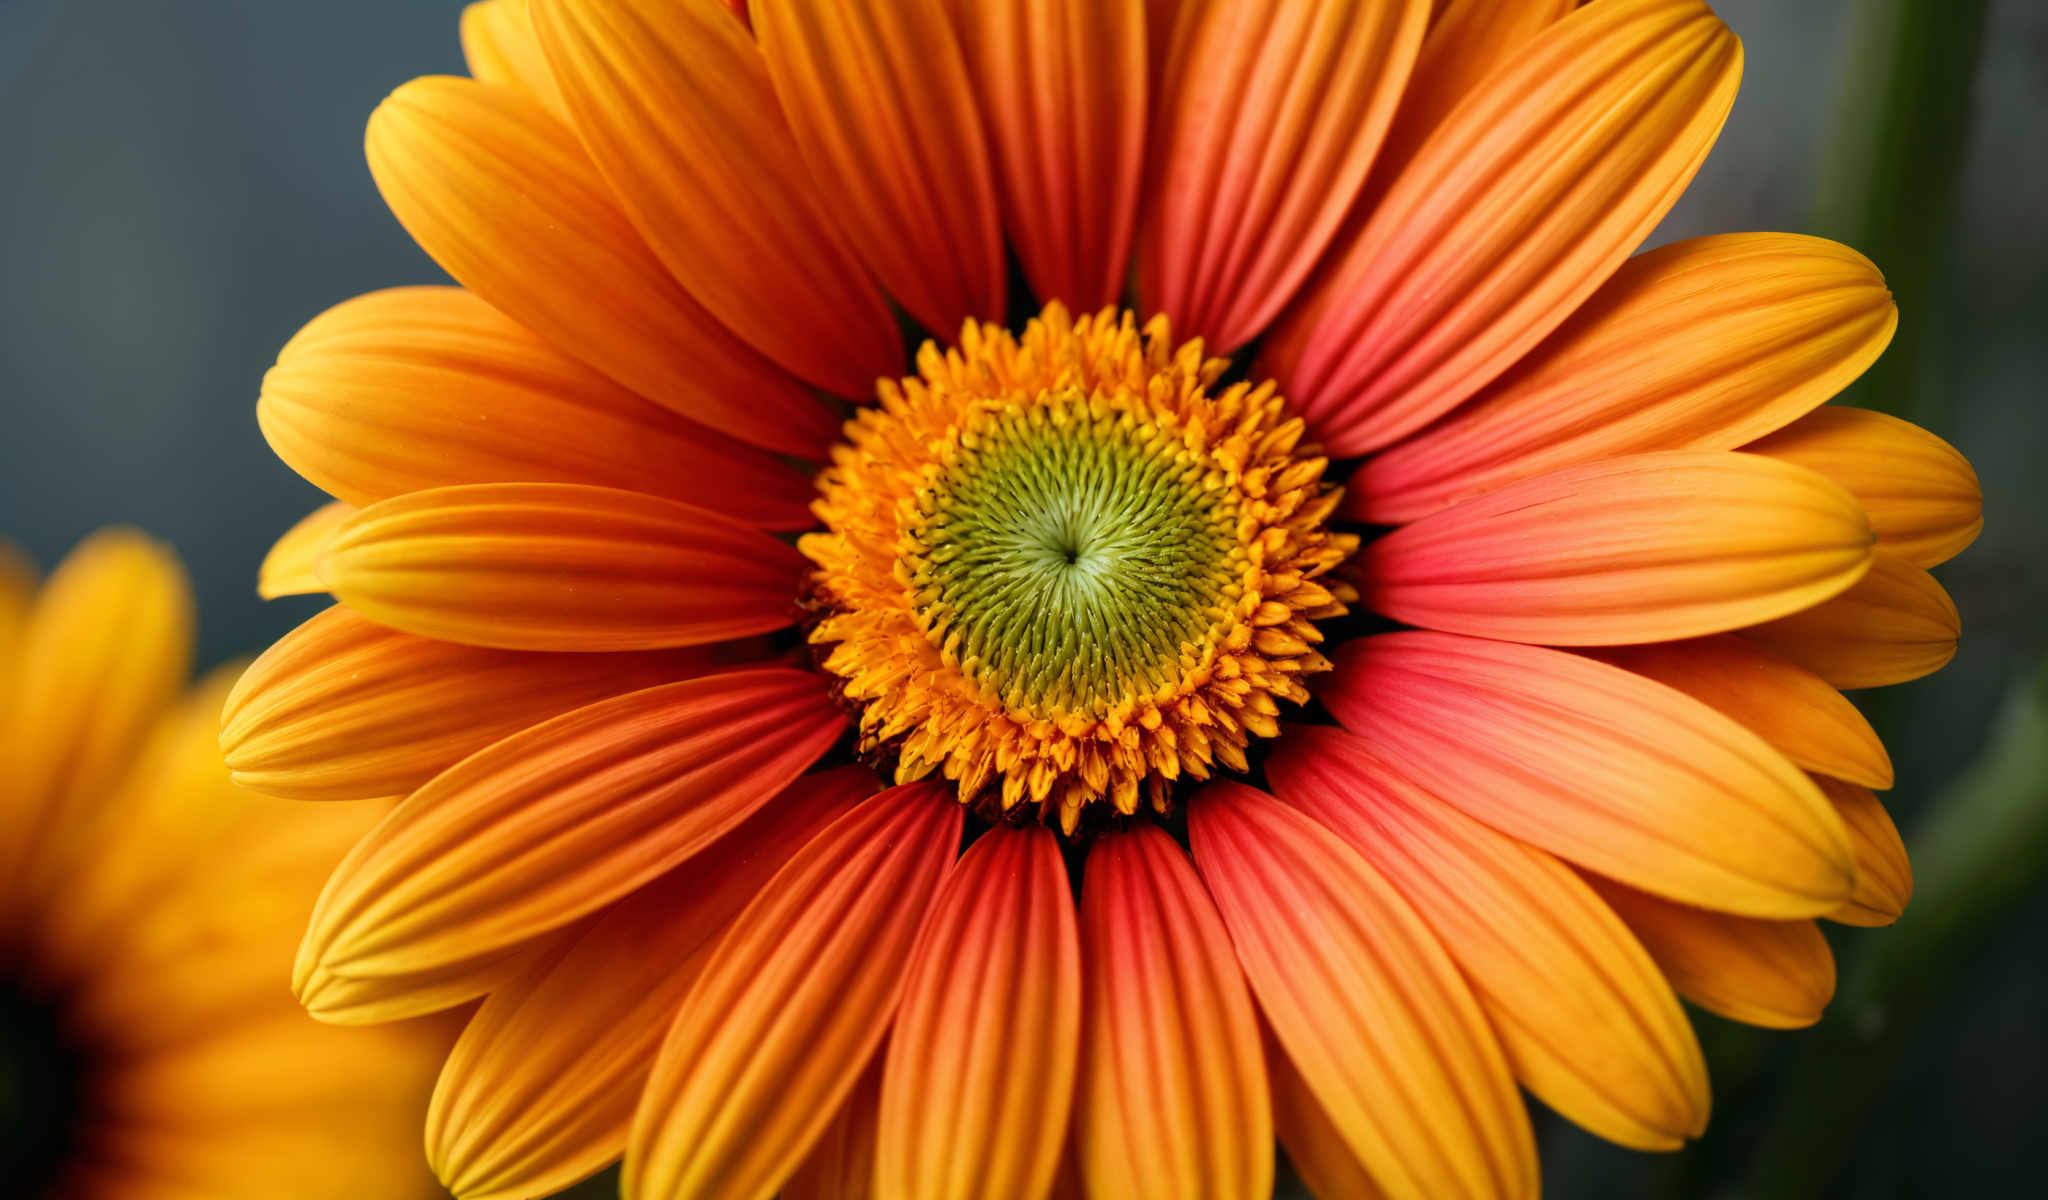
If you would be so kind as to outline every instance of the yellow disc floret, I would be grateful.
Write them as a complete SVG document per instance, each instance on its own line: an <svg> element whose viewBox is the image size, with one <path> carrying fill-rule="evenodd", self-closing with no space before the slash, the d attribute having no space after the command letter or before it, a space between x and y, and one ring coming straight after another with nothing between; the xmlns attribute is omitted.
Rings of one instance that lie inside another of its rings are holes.
<svg viewBox="0 0 2048 1200"><path fill-rule="evenodd" d="M806 536L818 618L809 635L859 714L863 751L893 758L901 782L940 773L956 782L963 802L1001 813L1031 811L1072 831L1093 803L1131 814L1143 798L1164 812L1177 778L1207 779L1218 764L1243 771L1250 737L1275 734L1280 701L1306 701L1302 675L1328 669L1315 621L1343 614L1356 594L1327 574L1355 550L1357 538L1325 527L1340 498L1272 383L1215 386L1228 364L1204 356L1200 340L1174 346L1163 316L1140 329L1133 315L1109 310L1077 321L1055 303L1017 335L970 321L954 350L922 347L916 377L880 385L880 405L857 413L819 481L823 532Z"/></svg>

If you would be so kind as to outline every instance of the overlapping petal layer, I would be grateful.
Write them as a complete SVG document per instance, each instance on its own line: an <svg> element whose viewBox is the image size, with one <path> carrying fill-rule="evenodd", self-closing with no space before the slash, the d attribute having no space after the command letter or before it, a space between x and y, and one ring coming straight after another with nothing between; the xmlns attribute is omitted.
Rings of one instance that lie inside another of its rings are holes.
<svg viewBox="0 0 2048 1200"><path fill-rule="evenodd" d="M1253 991L1278 1041L1347 1143L1389 1196L1535 1196L1538 1167L1526 1113L1495 1035L1452 960L1394 886L1335 835L1297 811L1239 783L1213 783L1190 804L1189 827L1195 860L1224 920Z"/></svg>
<svg viewBox="0 0 2048 1200"><path fill-rule="evenodd" d="M878 1052L830 1124L783 1187L780 1200L871 1200L878 1195L874 1190L874 1169L879 1116L883 1055Z"/></svg>
<svg viewBox="0 0 2048 1200"><path fill-rule="evenodd" d="M766 1200L796 1168L866 1068L897 1006L919 926L958 847L963 811L942 786L915 783L881 792L820 833L775 876L721 939L670 1030L642 1099L629 1144L623 1191L628 1200L715 1194L741 1200Z"/></svg>
<svg viewBox="0 0 2048 1200"><path fill-rule="evenodd" d="M1946 665L1955 654L1961 618L1949 594L1928 572L1890 554L1878 552L1865 576L1853 587L1825 603L1740 632L1744 638L1810 670L1838 688L1853 689L1888 686L1924 677Z"/></svg>
<svg viewBox="0 0 2048 1200"><path fill-rule="evenodd" d="M1080 1027L1081 965L1072 898L1058 836L1037 825L991 830L973 844L946 878L922 932L888 1046L880 1105L875 1188L880 1195L914 1197L1045 1196L1062 1153L1074 1090Z"/></svg>
<svg viewBox="0 0 2048 1200"><path fill-rule="evenodd" d="M996 180L967 67L944 0L754 0L750 13L775 89L812 177L851 244L894 299L929 331L949 339L970 317L1000 321L1005 313L1006 271Z"/></svg>
<svg viewBox="0 0 2048 1200"><path fill-rule="evenodd" d="M370 169L388 205L415 240L459 282L548 342L634 391L703 424L775 451L820 457L837 430L828 412L795 381L740 341L675 281L616 206L574 133L521 93L453 77L425 77L401 86L373 113L366 138Z"/></svg>
<svg viewBox="0 0 2048 1200"><path fill-rule="evenodd" d="M617 1158L624 1150L638 1097L662 1039L725 927L804 843L876 789L873 773L855 766L800 778L716 844L703 865L687 864L617 904L561 953L490 994L452 1048L428 1115L427 1151L439 1177L466 1200L551 1194Z"/></svg>
<svg viewBox="0 0 2048 1200"><path fill-rule="evenodd" d="M1359 639L1339 649L1336 670L1319 694L1336 718L1402 774L1483 822L1570 861L1678 900L1756 916L1789 917L1822 914L1848 898L1854 886L1852 850L1840 818L1811 781L1753 733L1699 701L1631 672L1562 651L1424 632L1402 632Z"/></svg>
<svg viewBox="0 0 2048 1200"><path fill-rule="evenodd" d="M338 599L374 621L423 636L500 649L568 651L644 650L707 643L785 628L796 620L795 595L806 561L789 545L714 512L635 492L567 484L492 484L415 491L371 506L339 525L318 562L319 578Z"/></svg>
<svg viewBox="0 0 2048 1200"><path fill-rule="evenodd" d="M1215 353L1229 352L1256 336L1295 292L1339 229L1374 160L1421 42L1428 7L1424 0L1241 0L1187 5L1177 23L1155 104L1146 185L1147 211L1140 229L1137 288L1146 312L1165 312L1181 336L1202 336Z"/></svg>
<svg viewBox="0 0 2048 1200"><path fill-rule="evenodd" d="M340 501L333 501L318 508L297 522L275 542L260 565L258 577L258 593L265 599L324 592L326 587L318 578L318 561L338 528L359 510L354 506Z"/></svg>
<svg viewBox="0 0 2048 1200"><path fill-rule="evenodd" d="M777 102L759 46L720 0L533 0L534 21L583 143L661 261L693 297L760 352L812 384L843 395L868 398L878 378L900 375L902 353L895 321L877 288L830 223Z"/></svg>
<svg viewBox="0 0 2048 1200"><path fill-rule="evenodd" d="M1827 406L1744 448L1816 470L1848 488L1868 515L1880 549L1920 568L1933 567L1958 554L1973 541L1982 528L1982 494L1974 469L1958 451L1928 431L1887 414L1844 406Z"/></svg>
<svg viewBox="0 0 2048 1200"><path fill-rule="evenodd" d="M1277 328L1261 355L1261 373L1275 377L1334 455L1353 455L1383 447L1447 411L1501 372L1560 324L1615 269L1669 208L1704 158L1733 100L1741 64L1740 44L1700 0L1610 0L1580 9L1546 29L1452 111L1414 156L1355 238L1339 252Z"/></svg>
<svg viewBox="0 0 2048 1200"><path fill-rule="evenodd" d="M1080 910L1084 984L1082 1058L1074 1131L1085 1186L1096 1199L1175 1200L1182 1197L1252 1200L1269 1196L1273 1186L1272 1118L1255 1011L1221 919L1184 853L1168 834L1151 824L1139 824L1093 842L1084 873Z"/></svg>
<svg viewBox="0 0 2048 1200"><path fill-rule="evenodd" d="M460 41L471 75L480 81L521 91L558 117L567 120L567 107L539 44L529 16L529 0L478 0L465 6L460 19Z"/></svg>
<svg viewBox="0 0 2048 1200"><path fill-rule="evenodd" d="M1902 916L1913 892L1913 873L1904 842L1884 806L1869 788L1826 778L1815 779L1842 816L1850 834L1855 852L1857 876L1856 892L1844 906L1829 913L1829 918L1843 923L1864 926L1887 926Z"/></svg>
<svg viewBox="0 0 2048 1200"><path fill-rule="evenodd" d="M1377 1200L1384 1195L1296 1068L1267 1029L1265 1033L1265 1060L1271 1085L1274 1128L1292 1166L1314 1196Z"/></svg>
<svg viewBox="0 0 2048 1200"><path fill-rule="evenodd" d="M766 452L694 424L633 394L542 341L474 295L455 287L415 287L379 291L355 298L317 317L287 344L265 379L256 414L270 446L287 465L330 494L358 506L438 486L506 482L562 482L635 490L688 502L767 529L799 529L809 524L810 485L803 475Z"/></svg>
<svg viewBox="0 0 2048 1200"><path fill-rule="evenodd" d="M1870 568L1872 537L1864 515L1849 492L1815 472L1747 454L1671 451L1580 464L1512 483L1403 527L1369 545L1361 563L1362 596L1374 610L1412 624L1475 636L1558 645L1611 645L1686 638L1733 629L1805 610L1850 588Z"/></svg>
<svg viewBox="0 0 2048 1200"><path fill-rule="evenodd" d="M1709 1104L1705 1061L1678 1002L1655 965L1611 911L1570 869L1548 855L1482 825L1399 775L1353 735L1325 727L1289 727L1267 770L1277 795L1348 841L1414 907L1470 981L1518 1078L1543 1101L1599 1136L1637 1149L1673 1149L1704 1131Z"/></svg>
<svg viewBox="0 0 2048 1200"><path fill-rule="evenodd" d="M449 964L485 961L625 896L714 843L809 766L837 737L845 724L816 675L771 667L732 672L655 687L597 702L494 743L431 780L358 844L335 872L312 919L293 980L304 1004L324 1016L323 992L333 977L382 982L395 1003L404 1003L407 978Z"/></svg>
<svg viewBox="0 0 2048 1200"><path fill-rule="evenodd" d="M1732 450L1799 417L1857 377L1885 347L1897 322L1896 308L1876 268L1856 252L1823 239L1785 234L1737 234L1697 238L1662 247L1629 260L1548 339L1451 415L1363 463L1346 488L1348 514L1385 525L1415 520L1470 496L1557 468L1650 450Z"/></svg>

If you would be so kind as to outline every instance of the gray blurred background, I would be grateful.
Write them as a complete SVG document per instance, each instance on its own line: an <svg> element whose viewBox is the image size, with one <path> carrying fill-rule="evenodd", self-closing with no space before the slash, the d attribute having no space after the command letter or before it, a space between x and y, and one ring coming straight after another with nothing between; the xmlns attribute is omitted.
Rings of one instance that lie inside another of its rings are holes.
<svg viewBox="0 0 2048 1200"><path fill-rule="evenodd" d="M362 124L385 91L415 74L462 71L454 0L0 0L0 530L47 566L95 526L128 521L176 544L200 590L203 662L253 652L310 613L311 602L260 603L252 586L268 542L321 499L267 452L252 417L260 376L285 338L323 307L366 289L442 278L384 210L361 160ZM1922 338L1915 367L1924 421L1965 450L1984 479L1985 536L1940 575L1959 601L1966 629L1958 660L1884 712L1901 776L1889 800L1909 838L1929 799L1978 755L2003 693L2044 655L2048 462L2048 150L2048 0L1993 0L1965 39L1977 43L1952 204L1932 210L1918 261L1923 294L1902 300L1902 321ZM1858 1197L2039 1194L2035 1154L2048 1137L2048 892L2036 883L1989 930L1885 1078L1830 1194ZM1841 231L1817 202L1829 149L1859 110L1842 102L1850 49L1890 5L1859 0L1720 0L1716 7L1747 45L1744 89L1712 159L1653 241L1736 230ZM1756 1190L1746 1166L1769 1125L1785 1065L1817 1031L1756 1038L1702 1017L1717 1069L1716 1129L1685 1156L1635 1157L1547 1123L1545 1165L1553 1194L1736 1195ZM1940 162L1911 160L1900 186ZM1883 931L1850 931L1846 952Z"/></svg>

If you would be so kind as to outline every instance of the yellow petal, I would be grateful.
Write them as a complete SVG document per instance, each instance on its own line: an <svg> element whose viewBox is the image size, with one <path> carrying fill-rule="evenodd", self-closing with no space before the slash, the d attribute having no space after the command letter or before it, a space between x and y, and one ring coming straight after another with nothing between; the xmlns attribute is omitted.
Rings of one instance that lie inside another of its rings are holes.
<svg viewBox="0 0 2048 1200"><path fill-rule="evenodd" d="M1850 897L1854 884L1853 853L1841 819L1810 779L1742 725L1673 689L1609 665L1562 651L1424 632L1402 632L1359 639L1344 646L1319 697L1343 725L1370 743L1374 753L1430 792L1498 830L1583 866L1681 901L1768 918L1824 914Z"/></svg>
<svg viewBox="0 0 2048 1200"><path fill-rule="evenodd" d="M1820 677L1730 634L1708 638L1592 651L1594 656L1679 690L1738 721L1804 769L1868 787L1889 788L1893 781L1892 765L1880 739L1860 711Z"/></svg>
<svg viewBox="0 0 2048 1200"><path fill-rule="evenodd" d="M1590 874L1584 877L1630 927L1679 993L1699 1006L1731 1020L1771 1028L1802 1028L1818 1021L1835 988L1835 966L1826 941L1813 921L1768 921L1684 906Z"/></svg>
<svg viewBox="0 0 2048 1200"><path fill-rule="evenodd" d="M567 120L567 108L538 42L529 15L528 0L479 0L464 7L459 26L462 50L471 75L480 81L519 90L559 118Z"/></svg>
<svg viewBox="0 0 2048 1200"><path fill-rule="evenodd" d="M533 0L533 18L584 144L662 262L690 294L755 349L810 383L842 395L871 398L877 378L901 375L902 341L888 305L826 215L827 200L815 190L776 98L759 47L726 5L714 0Z"/></svg>
<svg viewBox="0 0 2048 1200"><path fill-rule="evenodd" d="M264 599L323 593L327 587L318 579L317 562L339 527L360 510L354 506L338 500L317 508L294 524L269 550L259 568L257 593Z"/></svg>
<svg viewBox="0 0 2048 1200"><path fill-rule="evenodd" d="M497 740L596 700L702 674L718 661L703 650L608 654L546 654L483 649L418 637L385 628L342 606L321 613L279 640L242 674L220 717L220 748L237 784L265 794L303 800L346 800L407 794L450 765Z"/></svg>
<svg viewBox="0 0 2048 1200"><path fill-rule="evenodd" d="M883 1056L878 1053L838 1112L781 1190L781 1200L875 1200L874 1167L879 1115Z"/></svg>
<svg viewBox="0 0 2048 1200"><path fill-rule="evenodd" d="M1677 242L1632 258L1542 344L1443 420L1366 461L1347 484L1347 511L1371 522L1393 524L1414 520L1464 498L1560 467L1644 451L1734 449L1808 412L1858 376L1886 346L1897 322L1896 308L1876 268L1854 251L1821 239L1787 234L1732 234Z"/></svg>
<svg viewBox="0 0 2048 1200"><path fill-rule="evenodd" d="M1194 859L1230 933L1240 963L1273 1033L1353 1152L1390 1197L1533 1196L1538 1192L1537 1162L1528 1120L1507 1062L1483 1012L1439 942L1389 881L1335 835L1297 811L1239 783L1206 786L1188 808Z"/></svg>
<svg viewBox="0 0 2048 1200"><path fill-rule="evenodd" d="M1702 162L1733 100L1742 58L1738 41L1700 0L1611 0L1580 9L1546 29L1453 111L1398 177L1356 237L1343 246L1269 338L1260 363L1335 456L1355 455L1387 445L1454 407L1520 357L1569 316L1654 227Z"/></svg>
<svg viewBox="0 0 2048 1200"><path fill-rule="evenodd" d="M771 78L810 174L849 241L892 297L928 331L950 342L968 318L1002 321L1005 306L1006 268L995 177L966 63L943 0L754 0L749 9Z"/></svg>
<svg viewBox="0 0 2048 1200"><path fill-rule="evenodd" d="M0 687L4 687L15 660L40 581L35 565L12 543L0 537Z"/></svg>
<svg viewBox="0 0 2048 1200"><path fill-rule="evenodd" d="M1314 1197L1342 1197L1348 1200L1380 1200L1384 1195L1282 1048L1266 1028L1265 1033L1265 1059L1271 1084L1274 1128L1294 1170Z"/></svg>
<svg viewBox="0 0 2048 1200"><path fill-rule="evenodd" d="M702 506L768 529L800 529L809 526L810 481L773 455L685 420L560 353L474 295L455 287L388 289L355 298L316 317L288 343L265 378L256 413L268 443L283 461L315 485L351 504L366 505L410 491L448 485L503 482L564 482L642 491Z"/></svg>
<svg viewBox="0 0 2048 1200"><path fill-rule="evenodd" d="M1673 1150L1705 1130L1710 1101L1704 1058L1675 996L1649 956L1583 881L1555 858L1481 824L1417 786L1378 758L1356 737L1328 727L1288 728L1267 767L1276 794L1345 839L1411 903L1470 981L1520 1082L1554 1109L1596 1135L1639 1150Z"/></svg>
<svg viewBox="0 0 2048 1200"><path fill-rule="evenodd" d="M1501 487L1403 527L1374 542L1364 554L1362 596L1373 609L1408 624L1490 638L1556 645L1613 645L1680 639L1729 630L1807 609L1848 589L1870 568L1872 537L1862 512L1848 492L1815 472L1740 453L1676 451L1636 455L1567 467Z"/></svg>
<svg viewBox="0 0 2048 1200"><path fill-rule="evenodd" d="M1852 689L1887 686L1923 677L1945 666L1955 653L1961 622L1953 600L1931 575L1903 560L1880 551L1860 583L1833 599L1779 620L1741 630L1741 636L1786 659L1807 668L1838 688Z"/></svg>
<svg viewBox="0 0 2048 1200"><path fill-rule="evenodd" d="M1857 870L1857 890L1848 903L1827 915L1835 921L1860 926L1887 926L1902 916L1913 892L1913 874L1905 845L1883 804L1869 789L1820 777L1817 782L1843 817L1855 847Z"/></svg>
<svg viewBox="0 0 2048 1200"><path fill-rule="evenodd" d="M339 600L379 623L421 636L503 649L582 651L642 650L705 643L775 630L795 622L797 584L808 564L791 546L718 514L639 493L567 484L464 485L405 494L366 508L339 526L318 562L319 578Z"/></svg>
<svg viewBox="0 0 2048 1200"><path fill-rule="evenodd" d="M1179 337L1202 336L1216 352L1229 352L1256 336L1296 291L1336 234L1364 182L1417 53L1428 14L1424 0L1233 0L1189 6L1177 24L1154 110L1145 217L1139 237L1139 293L1144 311L1166 313Z"/></svg>
<svg viewBox="0 0 2048 1200"><path fill-rule="evenodd" d="M799 384L741 342L674 281L618 208L572 132L518 92L454 78L429 76L401 86L372 114L366 149L376 184L401 224L459 282L551 344L650 399L721 432L778 452L818 457L836 436L836 421Z"/></svg>
<svg viewBox="0 0 2048 1200"><path fill-rule="evenodd" d="M958 846L963 810L945 787L918 783L876 795L824 830L777 874L719 942L668 1033L641 1101L628 1146L623 1193L627 1200L716 1195L737 1200L767 1200L796 1168L853 1088L884 1036L902 990L918 927Z"/></svg>
<svg viewBox="0 0 2048 1200"><path fill-rule="evenodd" d="M1814 469L1849 489L1868 515L1880 549L1920 568L1932 567L1957 555L1973 541L1982 528L1982 493L1973 467L1954 447L1916 425L1882 413L1844 406L1827 406L1744 449Z"/></svg>

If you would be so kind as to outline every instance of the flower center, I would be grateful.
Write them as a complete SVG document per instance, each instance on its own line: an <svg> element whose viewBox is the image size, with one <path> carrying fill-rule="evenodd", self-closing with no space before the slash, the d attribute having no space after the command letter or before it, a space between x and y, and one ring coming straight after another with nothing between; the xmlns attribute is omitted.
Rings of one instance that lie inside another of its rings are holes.
<svg viewBox="0 0 2048 1200"><path fill-rule="evenodd" d="M848 699L860 707L863 749L893 759L901 781L938 773L957 781L962 801L1004 814L1032 810L1072 831L1091 806L1132 814L1143 796L1164 812L1175 781L1245 767L1249 738L1275 733L1280 701L1305 701L1301 676L1327 668L1314 622L1343 613L1354 592L1323 577L1356 548L1356 538L1325 528L1339 493L1321 480L1324 466L1270 384L1215 387L1227 364L1203 356L1200 341L1174 346L1162 317L1139 329L1134 316L1109 311L1075 321L1053 304L1020 335L970 322L955 349L922 348L918 375L880 388L880 404L855 416L819 483L824 532L805 537L820 615L810 634Z"/></svg>

